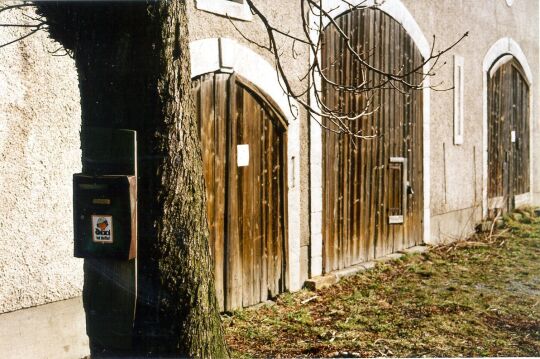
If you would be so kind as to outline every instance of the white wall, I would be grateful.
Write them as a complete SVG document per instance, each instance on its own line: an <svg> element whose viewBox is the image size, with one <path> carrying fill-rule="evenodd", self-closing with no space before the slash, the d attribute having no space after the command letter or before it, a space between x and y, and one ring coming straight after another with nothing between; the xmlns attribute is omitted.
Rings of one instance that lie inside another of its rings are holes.
<svg viewBox="0 0 540 359"><path fill-rule="evenodd" d="M80 151L79 146L80 112L78 82L73 60L66 56L58 57L49 54L60 46L49 39L46 32L42 31L25 39L0 49L0 313L60 300L80 295L83 277L82 260L73 258L72 213L72 174L80 170ZM0 43L9 42L28 32L27 28L0 27ZM30 21L17 11L5 11L0 16L0 23L14 23L19 24Z"/></svg>

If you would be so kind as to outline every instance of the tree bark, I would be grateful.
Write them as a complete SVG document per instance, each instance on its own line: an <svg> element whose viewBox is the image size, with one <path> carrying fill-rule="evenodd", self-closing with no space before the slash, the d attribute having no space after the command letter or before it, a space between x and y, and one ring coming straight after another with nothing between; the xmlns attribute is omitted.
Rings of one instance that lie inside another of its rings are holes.
<svg viewBox="0 0 540 359"><path fill-rule="evenodd" d="M184 0L148 3L38 3L38 10L48 18L51 36L73 52L79 75L83 130L86 126L133 129L138 131L139 157L139 221L139 300L135 322L137 348L136 352L146 355L181 357L228 357L215 294L213 266L209 249L204 178L198 125L191 93L190 62L186 6Z"/></svg>
<svg viewBox="0 0 540 359"><path fill-rule="evenodd" d="M161 180L158 192L158 200L161 204L159 220L157 226L159 255L157 259L160 284L159 311L160 325L171 333L169 346L180 354L203 357L227 357L215 293L213 269L208 242L209 234L207 221L205 191L198 124L191 95L190 57L188 43L187 19L185 2L159 3L158 17L161 28L157 89L164 126L156 135L158 149L162 154L157 175Z"/></svg>

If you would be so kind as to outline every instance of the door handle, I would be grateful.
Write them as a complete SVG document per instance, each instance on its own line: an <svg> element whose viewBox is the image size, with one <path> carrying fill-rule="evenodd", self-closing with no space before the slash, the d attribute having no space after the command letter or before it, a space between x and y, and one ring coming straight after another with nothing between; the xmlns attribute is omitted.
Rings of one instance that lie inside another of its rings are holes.
<svg viewBox="0 0 540 359"><path fill-rule="evenodd" d="M407 181L407 194L412 196L413 195L415 194L414 190L410 183L410 182Z"/></svg>
<svg viewBox="0 0 540 359"><path fill-rule="evenodd" d="M401 164L401 172L402 176L401 181L402 188L401 209L401 214L393 215L389 215L389 224L403 224L407 214L407 200L409 194L414 194L414 192L408 181L407 172L407 158L403 157L390 157L390 163Z"/></svg>

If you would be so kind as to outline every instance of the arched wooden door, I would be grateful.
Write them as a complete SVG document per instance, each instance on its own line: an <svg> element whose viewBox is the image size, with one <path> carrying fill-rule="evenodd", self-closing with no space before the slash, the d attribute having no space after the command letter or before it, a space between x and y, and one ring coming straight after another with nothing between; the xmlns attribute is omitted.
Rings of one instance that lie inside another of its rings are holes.
<svg viewBox="0 0 540 359"><path fill-rule="evenodd" d="M412 90L408 88L398 91L387 84L383 89L374 92L372 109L377 109L373 115L354 121L355 130L361 130L363 135L376 137L369 140L357 140L355 145L349 136L336 134L331 131L323 131L323 237L324 269L326 273L409 247L421 242L423 230L423 95L421 90ZM361 9L348 12L336 18L336 23L350 37L352 46L358 54L362 54L370 64L389 72L408 72L415 68L421 68L423 59L413 41L400 24L382 11L374 9ZM334 25L330 25L325 29L322 50L322 64L324 73L330 81L344 85L357 85L366 80L371 87L380 83L380 76L364 67L345 49L345 45ZM323 100L328 108L352 115L360 113L366 104L367 95L346 93L337 90L323 81ZM423 76L420 71L406 79L412 83L420 84ZM325 125L332 129L334 125L326 119Z"/></svg>
<svg viewBox="0 0 540 359"><path fill-rule="evenodd" d="M209 73L193 79L193 92L199 116L202 142L204 171L207 188L207 197L211 247L215 263L216 290L220 308L227 311L255 304L268 299L285 290L287 237L286 217L286 127L283 119L253 86L235 75L223 73Z"/></svg>
<svg viewBox="0 0 540 359"><path fill-rule="evenodd" d="M499 59L492 67L489 73L488 84L488 196L491 203L491 208L500 208L507 212L515 207L515 196L530 191L529 130L529 87L519 63L509 54Z"/></svg>

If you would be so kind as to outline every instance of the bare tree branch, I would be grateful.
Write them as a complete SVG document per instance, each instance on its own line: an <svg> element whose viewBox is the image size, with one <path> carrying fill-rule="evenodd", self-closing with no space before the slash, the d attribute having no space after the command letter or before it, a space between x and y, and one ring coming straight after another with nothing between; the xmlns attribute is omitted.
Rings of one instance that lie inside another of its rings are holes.
<svg viewBox="0 0 540 359"><path fill-rule="evenodd" d="M0 23L0 27L9 27L29 29L28 32L10 41L0 44L0 49L23 40L33 35L42 30L46 30L48 26L46 19L40 16L31 16L23 12L21 15L30 20L35 22L33 23ZM13 5L5 5L0 8L0 14L7 11L17 11L21 9L28 8L34 8L33 4L28 2L24 2L19 4Z"/></svg>
<svg viewBox="0 0 540 359"><path fill-rule="evenodd" d="M347 30L341 27L337 19L333 15L336 9L325 9L319 0L300 0L302 34L294 34L273 24L251 0L245 0L252 12L264 26L268 42L263 44L248 37L231 21L234 27L246 41L270 53L274 60L276 70L279 75L279 82L283 90L289 97L289 102L294 99L323 129L334 133L350 135L356 138L369 139L376 136L364 134L355 123L376 113L380 109L375 100L383 91L393 91L405 95L411 91L424 89L428 78L435 76L437 71L447 63L445 62L439 66L441 58L458 45L469 33L464 33L460 38L442 50L436 50L436 39L434 35L429 54L413 66L401 64L390 70L373 64L373 58L377 52L376 48L357 50ZM291 49L293 59L298 57L296 46L301 45L307 47L312 59L307 71L297 80L309 84L301 90L295 89L283 63L283 58L277 37L282 37L292 42ZM320 62L320 56L326 27L331 27L338 35L344 49L342 54L324 68ZM350 96L361 99L363 106L354 113L340 105L331 109L326 103L324 95L329 89L338 93L341 97ZM329 70L340 63L346 55L352 57L357 71L352 74L352 81L342 83L329 77ZM372 4L365 0L355 5L347 0L339 0L347 6L349 11L375 9L379 8L385 0L376 1ZM428 88L438 91L446 91L454 87L439 89L442 82L436 85L431 84ZM311 102L307 99L311 97Z"/></svg>

